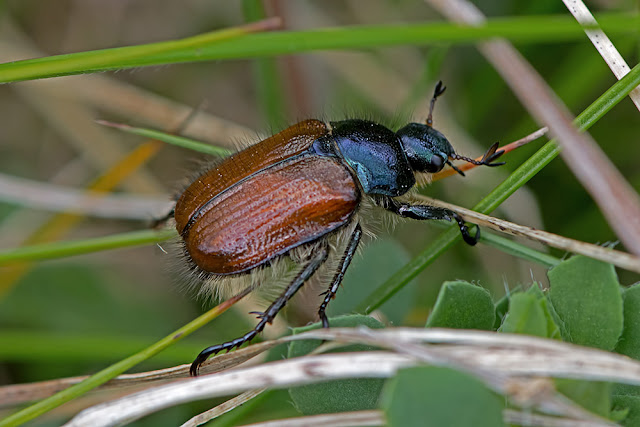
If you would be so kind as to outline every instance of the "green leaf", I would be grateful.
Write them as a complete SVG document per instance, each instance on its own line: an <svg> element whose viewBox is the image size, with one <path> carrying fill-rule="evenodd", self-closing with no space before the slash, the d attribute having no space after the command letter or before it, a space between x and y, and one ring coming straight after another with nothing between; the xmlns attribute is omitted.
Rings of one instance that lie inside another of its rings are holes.
<svg viewBox="0 0 640 427"><path fill-rule="evenodd" d="M552 337L553 339L563 340L563 337L567 335L565 324L556 311L549 297L548 292L545 296L548 303L547 307L553 323L557 329Z"/></svg>
<svg viewBox="0 0 640 427"><path fill-rule="evenodd" d="M546 337L561 340L562 336L560 328L556 322L558 318L557 314L548 299L546 294L542 291L540 283L534 282L531 287L527 290L527 294L535 295L537 298L545 317L547 326Z"/></svg>
<svg viewBox="0 0 640 427"><path fill-rule="evenodd" d="M493 326L495 318L495 309L489 292L483 288L464 281L455 281L453 282L445 282L441 288L433 310L428 319L427 319L426 327L441 327L463 329L474 329L491 330Z"/></svg>
<svg viewBox="0 0 640 427"><path fill-rule="evenodd" d="M517 293L511 296L509 310L500 329L500 332L525 334L542 337L546 337L547 333L547 322L545 316L538 299L533 295L526 293Z"/></svg>
<svg viewBox="0 0 640 427"><path fill-rule="evenodd" d="M495 305L495 319L493 329L498 330L502 324L506 315L509 310L509 304L511 295L516 292L522 288L518 286L511 290L507 291L508 293L501 297Z"/></svg>
<svg viewBox="0 0 640 427"><path fill-rule="evenodd" d="M296 408L305 415L364 410L377 408L379 396L384 383L384 379L366 378L341 380L290 388L289 393ZM364 326L374 329L380 329L385 326L375 319L368 316L358 315L330 318L331 327L349 327ZM314 350L322 343L318 340L293 341L289 346L288 358L298 357L308 354ZM341 352L372 351L375 347L364 345L349 345L334 351ZM294 335L321 327L319 323L299 328L293 330Z"/></svg>
<svg viewBox="0 0 640 427"><path fill-rule="evenodd" d="M549 296L554 308L564 325L563 339L576 344L590 346L607 350L613 350L623 330L623 306L619 283L613 266L605 263L581 256L575 256L549 271L550 289Z"/></svg>
<svg viewBox="0 0 640 427"><path fill-rule="evenodd" d="M382 405L386 415L387 425L393 427L465 426L484 427L504 426L502 418L503 399L493 393L478 379L450 368L424 366L400 370L395 377L388 381L383 391Z"/></svg>
<svg viewBox="0 0 640 427"><path fill-rule="evenodd" d="M616 418L622 425L631 427L640 425L640 387L624 384L614 384L612 392L612 403L613 413L617 416L620 412L627 416L623 418Z"/></svg>
<svg viewBox="0 0 640 427"><path fill-rule="evenodd" d="M612 400L613 405L609 415L609 419L613 421L622 425L637 425L638 422L640 422L640 419L636 420L634 424L627 424L626 420L630 413L630 408L621 406L616 404L615 397Z"/></svg>
<svg viewBox="0 0 640 427"><path fill-rule="evenodd" d="M594 382L570 379L556 379L555 382L557 390L589 411L606 418L610 415L611 401L611 393L612 387L611 383L603 382Z"/></svg>
<svg viewBox="0 0 640 427"><path fill-rule="evenodd" d="M636 284L624 290L623 295L623 301L624 325L622 333L614 351L636 359L640 359L640 282Z"/></svg>

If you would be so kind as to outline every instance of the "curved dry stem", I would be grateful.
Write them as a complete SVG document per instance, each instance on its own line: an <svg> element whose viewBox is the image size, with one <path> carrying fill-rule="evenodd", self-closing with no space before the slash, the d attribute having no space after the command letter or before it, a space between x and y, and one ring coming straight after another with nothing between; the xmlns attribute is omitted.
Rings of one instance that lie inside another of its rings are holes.
<svg viewBox="0 0 640 427"><path fill-rule="evenodd" d="M266 389L262 388L262 389L249 390L235 397L230 399L219 405L209 410L197 415L181 425L181 427L196 427L222 415L240 406L263 393Z"/></svg>
<svg viewBox="0 0 640 427"><path fill-rule="evenodd" d="M89 378L89 376L79 376L22 384L9 385L0 387L0 408L15 406L28 402L43 399ZM189 377L189 363L168 368L132 374L126 374L120 375L96 389L100 391L116 390ZM212 358L203 364L200 370L200 374L209 374L233 368L257 356L279 344L284 343L284 338L255 344L235 351Z"/></svg>
<svg viewBox="0 0 640 427"><path fill-rule="evenodd" d="M368 410L364 411L358 411L343 413L324 414L275 420L257 423L243 426L244 427L344 427L367 426L382 426L387 425L383 412L379 410Z"/></svg>
<svg viewBox="0 0 640 427"><path fill-rule="evenodd" d="M618 382L640 385L640 362L608 352L535 337L475 331L432 329L391 328L380 330L356 329L323 329L285 338L285 340L317 339L322 340L333 339L343 342L358 342L392 349L403 354L386 352L344 353L309 356L223 372L160 386L119 399L101 404L82 412L67 425L72 426L86 425L105 426L128 422L161 409L189 401L233 394L259 388L281 388L336 379L366 377L389 377L401 368L428 362L432 364L462 369L485 380L491 388L510 397L512 402L522 407L535 408L543 413L566 416L592 423L607 422L576 406L555 392L548 377L556 377Z"/></svg>
<svg viewBox="0 0 640 427"><path fill-rule="evenodd" d="M640 257L620 251L568 238L562 236L486 215L455 205L425 196L417 195L416 199L427 204L447 208L457 213L466 221L503 233L515 236L524 237L537 242L573 253L582 255L608 263L627 270L640 273Z"/></svg>

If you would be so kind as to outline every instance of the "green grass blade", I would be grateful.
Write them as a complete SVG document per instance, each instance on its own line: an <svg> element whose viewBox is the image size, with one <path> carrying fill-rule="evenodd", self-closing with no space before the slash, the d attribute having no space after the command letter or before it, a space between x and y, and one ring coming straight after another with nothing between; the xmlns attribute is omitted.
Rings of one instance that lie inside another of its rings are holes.
<svg viewBox="0 0 640 427"><path fill-rule="evenodd" d="M255 84L257 91L256 95L262 111L264 119L271 127L280 124L283 118L283 114L286 110L285 105L284 90L275 58L258 58L253 61L253 71ZM262 0L243 0L243 8L245 19L249 22L260 20L266 18Z"/></svg>
<svg viewBox="0 0 640 427"><path fill-rule="evenodd" d="M482 231L480 242L500 250L508 254L533 262L540 264L546 268L550 268L554 267L560 263L560 259L524 245L517 242L500 236L494 233Z"/></svg>
<svg viewBox="0 0 640 427"><path fill-rule="evenodd" d="M118 129L125 132L164 142L170 144L205 154L217 156L226 156L231 155L232 151L224 148L211 145L203 142L180 136L169 134L161 131L145 128L137 127L101 120L95 121L100 124Z"/></svg>
<svg viewBox="0 0 640 427"><path fill-rule="evenodd" d="M301 53L317 50L340 49L368 49L405 44L424 45L436 42L471 43L490 38L500 37L521 42L559 42L584 39L584 31L570 15L548 15L540 16L497 18L489 20L486 25L479 27L470 27L449 23L433 23L345 27L300 31L248 34L241 28L229 29L179 40L45 57L0 64L0 83L136 67L195 61L250 58ZM611 35L622 34L636 31L640 22L640 16L625 14L602 14L597 17L601 27Z"/></svg>
<svg viewBox="0 0 640 427"><path fill-rule="evenodd" d="M176 231L172 229L157 230L143 230L84 240L47 243L0 251L0 265L25 261L29 261L58 258L71 256L112 249L143 245L164 241L176 236Z"/></svg>
<svg viewBox="0 0 640 427"><path fill-rule="evenodd" d="M435 240L432 244L368 296L355 310L359 312L369 313L379 307L407 284L420 272L461 238L457 227L452 227ZM558 155L560 150L556 143L552 139L518 168L505 180L475 206L473 210L481 213L488 214L496 208L518 189L524 185ZM575 123L582 130L588 129L613 107L628 95L630 91L640 84L640 64L634 67L624 78L617 82L577 117Z"/></svg>
<svg viewBox="0 0 640 427"><path fill-rule="evenodd" d="M500 250L506 253L528 261L537 263L547 268L551 268L559 264L561 261L560 259L518 242L501 236L495 233L482 229L481 236L479 242ZM444 221L434 221L432 225L442 228L450 228L450 224Z"/></svg>
<svg viewBox="0 0 640 427"><path fill-rule="evenodd" d="M33 331L14 329L16 330L0 330L0 340L3 344L0 348L0 360L21 363L33 362L69 364L77 362L94 364L99 363L110 363L121 358L134 353L156 339L151 337L106 335L102 334L60 333L49 331ZM198 343L192 342L173 347L153 358L155 363L178 364L191 359L211 342L201 341Z"/></svg>
<svg viewBox="0 0 640 427"><path fill-rule="evenodd" d="M168 41L125 47L98 50L17 61L0 64L0 82L8 82L83 73L89 71L101 71L118 68L115 64L122 63L134 64L146 57L161 57L179 52L189 52L197 57L199 47L213 45L224 40L242 36L251 31L245 27L234 27L173 41Z"/></svg>

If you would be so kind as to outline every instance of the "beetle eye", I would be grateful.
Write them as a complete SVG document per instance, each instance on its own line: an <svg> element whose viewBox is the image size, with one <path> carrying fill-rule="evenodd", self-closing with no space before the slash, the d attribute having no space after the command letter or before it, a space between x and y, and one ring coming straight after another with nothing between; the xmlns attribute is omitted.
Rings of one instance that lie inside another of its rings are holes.
<svg viewBox="0 0 640 427"><path fill-rule="evenodd" d="M435 173L440 171L444 168L445 161L441 156L437 155L433 155L427 164L425 170L430 173Z"/></svg>

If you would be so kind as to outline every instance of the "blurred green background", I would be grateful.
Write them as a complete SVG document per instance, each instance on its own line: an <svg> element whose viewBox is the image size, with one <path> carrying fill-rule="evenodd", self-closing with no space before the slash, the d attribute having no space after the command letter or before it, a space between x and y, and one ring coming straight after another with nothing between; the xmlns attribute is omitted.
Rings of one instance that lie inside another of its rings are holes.
<svg viewBox="0 0 640 427"><path fill-rule="evenodd" d="M232 148L235 141L254 141L301 119L315 117L328 120L365 116L393 126L411 119L424 120L435 82L442 79L448 88L436 107L434 122L461 154L476 157L495 141L508 144L538 128L502 80L472 45L435 44L424 47L397 47L354 52L317 52L276 59L274 71L280 87L269 85L281 96L277 110L264 104L255 61L242 60L192 63L0 85L0 173L80 189L144 140L93 123L101 119L170 131L182 122L191 108L200 111L184 130L184 135ZM210 303L193 299L164 251L153 245L39 263L17 282L5 281L0 289L0 385L90 374L141 349L198 316ZM240 2L192 0L55 1L0 1L0 62L180 38L246 22ZM535 281L547 283L544 269L488 247L458 245L433 264L375 314L385 322L422 327L443 281L461 279L477 282L498 298L509 288ZM616 238L592 200L558 157L493 215L590 243L616 242ZM587 38L574 42L515 43L517 48L538 70L574 114L578 114L616 80ZM383 232L358 255L331 309L332 314L347 313L421 249L441 231L432 225L407 221ZM282 1L266 2L268 14L283 17L285 29L308 29L334 26L436 21L444 19L420 1ZM635 188L640 188L640 120L631 100L625 99L593 127L589 132ZM141 171L118 187L120 193L167 201L185 179L206 160L196 153L166 145ZM246 312L261 305L253 301L229 312L195 334L137 368L142 371L190 362L203 347L243 334L255 322ZM470 208L545 142L541 140L508 155L504 168L472 170L465 178L454 176L422 190L425 194ZM19 246L53 214L12 200L0 201L0 249ZM141 213L139 220L86 218L65 237L65 241L146 228L162 211ZM475 2L488 17L569 14L561 2L548 0L532 2L496 0ZM314 320L320 289L307 289L265 335L271 337ZM285 393L273 392L237 419L227 418L227 424L295 414ZM140 421L136 425L175 425L216 403L204 402L167 410ZM102 397L69 403L35 424L56 425ZM639 33L611 38L631 66L639 62ZM637 12L640 2L599 0L591 5L594 11ZM197 126L204 117L222 120L220 127ZM621 284L637 282L637 275L619 271ZM562 258L564 253L537 247ZM0 417L11 411L0 408Z"/></svg>

